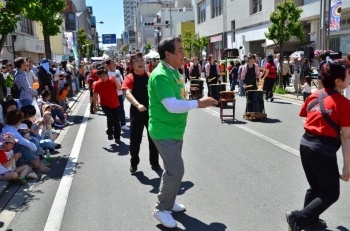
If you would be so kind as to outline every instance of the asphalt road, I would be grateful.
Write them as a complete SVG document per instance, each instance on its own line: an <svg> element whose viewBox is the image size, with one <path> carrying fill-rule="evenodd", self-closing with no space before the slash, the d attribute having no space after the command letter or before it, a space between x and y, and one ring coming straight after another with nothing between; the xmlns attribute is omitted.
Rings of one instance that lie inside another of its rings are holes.
<svg viewBox="0 0 350 231"><path fill-rule="evenodd" d="M303 119L298 117L301 102L285 101L276 99L273 103L265 103L268 120L252 122L243 120L246 100L237 96L235 123L221 123L218 116L219 108L197 109L189 113L188 123L184 139L183 156L185 163L185 173L177 201L186 205L187 209L186 213L174 214L174 218L179 222L177 230L200 231L258 231L262 230L271 231L288 230L284 215L286 210L301 209L305 192L308 187L298 155L299 141L303 131ZM129 132L122 133L123 143L119 146L108 140L105 132L106 122L102 112L84 118L88 104L88 95L84 94L74 113L75 125L71 127L61 143L63 147L53 160L53 172L31 187L25 203L17 212L7 230L18 231L57 230L47 226L49 220L59 226L61 231L90 231L101 230L134 231L169 230L160 225L151 215L160 181L158 173L152 171L148 159L148 147L147 136L144 136L140 154L141 162L135 175L129 174ZM345 231L350 229L350 184L341 182L341 195L339 201L321 216L328 222L329 230L338 230ZM64 180L60 181L69 155L78 151L76 174L67 168ZM62 188L70 191L66 200L63 193L56 194L57 190ZM53 212L52 207L59 208L65 200L66 206ZM73 179L71 186L65 183L67 178ZM342 158L339 153L339 161L341 169ZM129 103L125 102L128 114ZM0 221L4 217L0 213ZM81 123L87 120L87 124Z"/></svg>

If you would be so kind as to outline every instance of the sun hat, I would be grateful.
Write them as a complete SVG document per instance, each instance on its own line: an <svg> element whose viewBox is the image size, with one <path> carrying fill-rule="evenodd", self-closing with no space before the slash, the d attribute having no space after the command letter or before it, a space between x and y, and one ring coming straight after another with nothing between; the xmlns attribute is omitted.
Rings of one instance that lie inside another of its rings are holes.
<svg viewBox="0 0 350 231"><path fill-rule="evenodd" d="M2 145L6 143L17 143L18 141L18 139L15 139L15 138L14 134L10 132L5 132L7 133L3 133L1 137L1 140L0 145Z"/></svg>

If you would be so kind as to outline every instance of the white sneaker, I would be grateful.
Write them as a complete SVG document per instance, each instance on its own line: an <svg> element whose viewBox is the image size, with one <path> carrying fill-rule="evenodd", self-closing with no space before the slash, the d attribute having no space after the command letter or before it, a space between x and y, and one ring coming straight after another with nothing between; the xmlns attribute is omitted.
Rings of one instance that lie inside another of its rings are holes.
<svg viewBox="0 0 350 231"><path fill-rule="evenodd" d="M173 207L172 210L174 212L182 212L186 210L186 207L184 205L180 204L179 204L176 202L175 202Z"/></svg>
<svg viewBox="0 0 350 231"><path fill-rule="evenodd" d="M170 211L160 211L156 209L154 209L153 214L154 217L160 221L162 225L169 228L173 228L177 227L177 223L173 218Z"/></svg>
<svg viewBox="0 0 350 231"><path fill-rule="evenodd" d="M126 125L125 125L121 127L121 129L127 131L131 129Z"/></svg>

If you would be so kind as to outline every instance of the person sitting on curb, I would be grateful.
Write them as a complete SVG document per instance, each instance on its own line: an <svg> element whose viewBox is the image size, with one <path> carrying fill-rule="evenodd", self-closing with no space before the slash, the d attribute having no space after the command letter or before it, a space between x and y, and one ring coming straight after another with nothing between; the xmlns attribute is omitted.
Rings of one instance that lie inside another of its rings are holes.
<svg viewBox="0 0 350 231"><path fill-rule="evenodd" d="M55 103L50 102L51 96L50 92L46 90L44 90L41 95L43 99L39 99L38 102L38 106L41 112L43 113L43 106L46 105L50 105L52 114L52 116L54 119L59 118L59 119L63 125L68 126L73 124L73 122L69 122L66 118L63 108L59 105Z"/></svg>
<svg viewBox="0 0 350 231"><path fill-rule="evenodd" d="M26 184L26 182L25 178L29 171L29 167L28 165L24 165L19 167L16 167L16 161L21 157L21 153L14 153L13 150L14 144L19 141L14 137L13 133L7 132L9 133L6 133L2 134L2 140L0 144L2 145L2 149L0 151L0 179L3 180L12 180L19 184Z"/></svg>
<svg viewBox="0 0 350 231"><path fill-rule="evenodd" d="M27 161L32 164L33 168L40 172L45 173L49 172L51 169L46 166L39 161L37 159L36 155L34 154L37 150L37 148L35 144L24 138L22 136L18 131L18 128L22 122L23 118L23 113L20 111L16 109L7 113L7 115L5 119L6 126L3 128L2 133L10 132L14 134L15 138L19 140L18 141L14 146L13 151L16 153L21 153L21 157L19 157L18 161L17 159L16 166L20 166L24 165L24 161Z"/></svg>

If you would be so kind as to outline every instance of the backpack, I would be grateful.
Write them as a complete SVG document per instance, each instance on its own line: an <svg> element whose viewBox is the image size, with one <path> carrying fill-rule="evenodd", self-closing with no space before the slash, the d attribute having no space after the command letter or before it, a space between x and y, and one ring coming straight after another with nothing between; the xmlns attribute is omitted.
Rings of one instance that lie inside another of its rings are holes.
<svg viewBox="0 0 350 231"><path fill-rule="evenodd" d="M12 88L11 89L11 94L13 99L19 99L21 91L16 82L15 83L16 75L14 78L14 84Z"/></svg>

